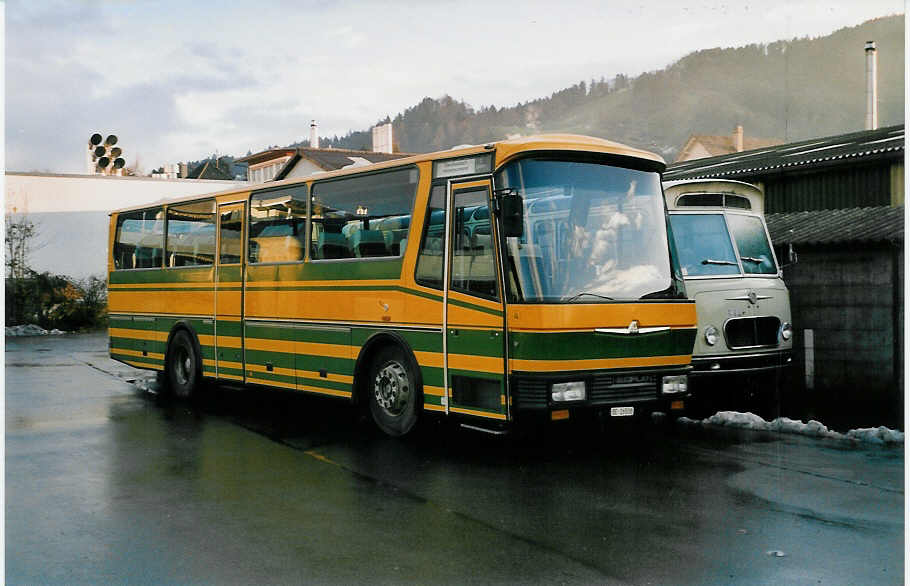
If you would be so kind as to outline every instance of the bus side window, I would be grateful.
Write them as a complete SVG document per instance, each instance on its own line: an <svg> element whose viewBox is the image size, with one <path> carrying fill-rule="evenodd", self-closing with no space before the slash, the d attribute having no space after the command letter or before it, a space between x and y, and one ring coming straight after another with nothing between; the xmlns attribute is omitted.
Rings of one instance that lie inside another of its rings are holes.
<svg viewBox="0 0 910 586"><path fill-rule="evenodd" d="M248 258L251 263L296 262L304 260L306 252L306 216L307 186L303 184L253 194L250 204L249 245Z"/></svg>
<svg viewBox="0 0 910 586"><path fill-rule="evenodd" d="M445 228L445 200L446 190L445 186L437 185L432 188L425 217L420 249L418 254L415 278L419 284L438 289L443 289L443 259Z"/></svg>
<svg viewBox="0 0 910 586"><path fill-rule="evenodd" d="M117 223L113 253L115 270L119 270L139 268L161 268L163 260L164 238L164 217L162 208L119 213Z"/></svg>
<svg viewBox="0 0 910 586"><path fill-rule="evenodd" d="M313 235L312 247L312 258L316 260L346 258L390 257L402 255L401 241L407 238L418 177L417 168L407 167L367 175L346 177L317 183L313 189L311 218Z"/></svg>
<svg viewBox="0 0 910 586"><path fill-rule="evenodd" d="M169 206L167 212L167 234L166 247L167 267L210 265L214 263L215 249L215 200L205 200L181 205Z"/></svg>

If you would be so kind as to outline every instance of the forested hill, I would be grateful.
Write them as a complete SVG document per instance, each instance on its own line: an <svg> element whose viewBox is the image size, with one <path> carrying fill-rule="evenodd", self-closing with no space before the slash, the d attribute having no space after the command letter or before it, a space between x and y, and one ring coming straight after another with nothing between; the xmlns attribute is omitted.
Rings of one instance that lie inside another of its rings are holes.
<svg viewBox="0 0 910 586"><path fill-rule="evenodd" d="M734 48L698 50L664 69L631 78L612 72L597 72L602 76L556 92L548 97L510 107L474 107L447 97L436 99L427 98L392 119L397 149L404 152L428 152L466 143L476 144L501 139L511 135L545 132L568 132L598 136L659 152L672 161L690 134L730 134L737 124L744 125L746 136L793 141L863 129L865 112L865 41L876 40L878 51L880 127L904 122L904 17L900 15L877 19L818 38L807 38ZM369 129L323 140L322 145L367 150L372 143Z"/></svg>

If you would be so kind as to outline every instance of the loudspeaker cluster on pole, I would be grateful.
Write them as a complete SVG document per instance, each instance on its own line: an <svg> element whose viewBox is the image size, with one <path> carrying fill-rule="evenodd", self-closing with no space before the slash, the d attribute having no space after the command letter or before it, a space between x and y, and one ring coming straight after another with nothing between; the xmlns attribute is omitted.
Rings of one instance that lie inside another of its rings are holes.
<svg viewBox="0 0 910 586"><path fill-rule="evenodd" d="M125 160L122 156L122 149L116 146L118 139L116 135L111 134L104 139L100 133L93 133L89 139L88 144L88 159L89 172L95 174L114 175L121 175L123 167L125 166Z"/></svg>

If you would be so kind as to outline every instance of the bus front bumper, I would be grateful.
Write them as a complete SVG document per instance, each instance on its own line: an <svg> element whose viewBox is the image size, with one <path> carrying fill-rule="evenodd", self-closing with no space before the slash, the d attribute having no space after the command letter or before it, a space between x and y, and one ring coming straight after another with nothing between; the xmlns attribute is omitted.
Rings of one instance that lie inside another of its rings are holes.
<svg viewBox="0 0 910 586"><path fill-rule="evenodd" d="M694 379L721 377L728 375L746 375L765 372L772 373L786 369L792 364L792 350L775 350L773 351L734 355L734 354L703 356L693 356L692 363L693 370L689 375Z"/></svg>
<svg viewBox="0 0 910 586"><path fill-rule="evenodd" d="M657 411L682 410L689 395L688 385L682 388L664 385L665 381L686 381L692 366L671 368L594 371L580 371L549 373L513 373L510 379L513 405L520 419L522 413L528 414L549 412L552 419L568 418L569 412L591 412L612 415L637 415ZM584 399L560 401L554 399L554 384L584 381Z"/></svg>

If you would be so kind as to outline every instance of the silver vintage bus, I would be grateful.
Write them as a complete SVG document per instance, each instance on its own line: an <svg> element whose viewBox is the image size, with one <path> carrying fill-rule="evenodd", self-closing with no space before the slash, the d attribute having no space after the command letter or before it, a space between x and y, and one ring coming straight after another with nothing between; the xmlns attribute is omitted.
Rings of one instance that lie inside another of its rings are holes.
<svg viewBox="0 0 910 586"><path fill-rule="evenodd" d="M745 407L765 415L776 415L779 409L782 376L792 360L792 326L788 291L783 281L763 217L763 192L754 185L732 180L701 179L664 182L664 188L673 236L688 296L696 301L698 329L693 354L690 390L698 400L718 402L717 407Z"/></svg>

